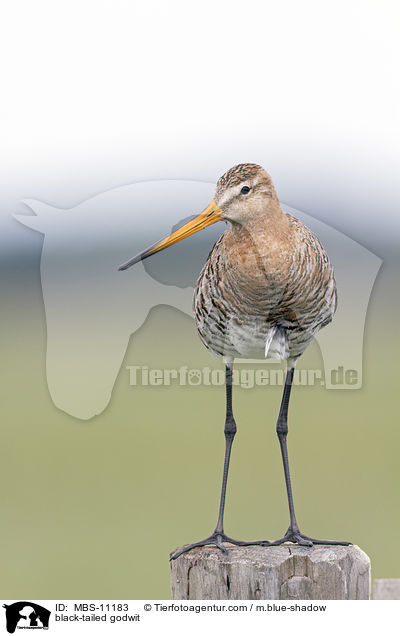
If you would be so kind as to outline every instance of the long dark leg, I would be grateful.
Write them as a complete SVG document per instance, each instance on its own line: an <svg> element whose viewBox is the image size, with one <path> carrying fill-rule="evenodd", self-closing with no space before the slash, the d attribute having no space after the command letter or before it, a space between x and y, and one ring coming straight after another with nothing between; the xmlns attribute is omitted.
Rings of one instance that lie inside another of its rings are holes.
<svg viewBox="0 0 400 636"><path fill-rule="evenodd" d="M232 365L226 365L226 412L224 432L225 438L225 455L224 460L222 484L220 500L218 520L214 533L222 536L224 532L223 522L226 494L227 483L229 467L231 451L233 442L237 429L233 414L232 405ZM227 551L224 547L223 550Z"/></svg>
<svg viewBox="0 0 400 636"><path fill-rule="evenodd" d="M288 410L294 372L294 367L291 367L287 372L280 410L277 422L276 429L280 445L283 463L287 493L290 517L290 525L283 538L270 543L270 545L278 545L286 541L291 541L301 545L310 546L315 544L349 545L349 542L312 539L300 532L296 518L294 506L292 487L289 466L287 445L288 425Z"/></svg>
<svg viewBox="0 0 400 636"><path fill-rule="evenodd" d="M185 552L197 547L211 544L215 545L225 553L229 553L224 545L223 541L238 545L264 545L268 542L262 541L257 541L251 542L235 540L225 535L223 523L228 475L231 451L233 442L237 429L233 414L232 403L232 369L233 365L226 365L226 412L224 432L225 436L225 451L221 492L218 518L216 527L212 535L203 540L184 547L172 554L171 559L175 559Z"/></svg>
<svg viewBox="0 0 400 636"><path fill-rule="evenodd" d="M289 465L287 445L288 425L288 409L294 371L292 367L287 373L281 405L276 427L276 430L280 445L283 463L290 516L290 528L294 531L299 531L295 514L292 489Z"/></svg>

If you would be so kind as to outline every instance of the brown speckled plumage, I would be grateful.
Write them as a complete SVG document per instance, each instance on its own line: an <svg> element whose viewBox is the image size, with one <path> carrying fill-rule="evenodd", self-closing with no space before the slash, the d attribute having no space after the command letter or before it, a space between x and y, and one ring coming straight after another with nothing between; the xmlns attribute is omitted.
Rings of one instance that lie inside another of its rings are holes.
<svg viewBox="0 0 400 636"><path fill-rule="evenodd" d="M291 367L310 343L317 332L331 321L336 308L337 298L333 271L328 258L317 237L297 219L283 212L269 176L261 167L254 164L242 164L229 170L218 182L215 195L216 202L224 210L233 205L232 225L215 244L197 282L194 298L195 317L200 338L210 351L229 362L239 356L262 358L267 354L272 357L287 360ZM234 220L239 205L246 205L249 212ZM246 197L240 194L240 186L245 183L251 185L251 191ZM262 189L262 196L256 192Z"/></svg>
<svg viewBox="0 0 400 636"><path fill-rule="evenodd" d="M223 175L219 179L216 186L216 196L218 197L219 194L228 187L244 182L248 179L252 178L263 171L265 176L269 178L269 175L257 164L238 164L230 169Z"/></svg>

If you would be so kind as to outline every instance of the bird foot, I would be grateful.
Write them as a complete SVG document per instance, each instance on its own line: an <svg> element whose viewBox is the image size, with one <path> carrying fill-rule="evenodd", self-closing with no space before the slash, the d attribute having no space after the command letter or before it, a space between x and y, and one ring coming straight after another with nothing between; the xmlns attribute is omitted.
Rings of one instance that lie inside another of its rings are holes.
<svg viewBox="0 0 400 636"><path fill-rule="evenodd" d="M345 541L325 540L315 539L301 533L298 529L294 529L289 527L285 535L280 539L274 541L268 542L264 542L264 544L269 546L280 545L286 542L291 542L300 545L308 547L312 547L314 545L345 545L343 546L351 545L351 542Z"/></svg>
<svg viewBox="0 0 400 636"><path fill-rule="evenodd" d="M228 543L239 546L263 545L264 546L269 545L269 542L264 540L258 541L246 541L236 540L227 536L223 533L215 532L212 535L203 540L185 546L177 550L170 556L170 560L175 560L184 553L188 552L194 548L209 545L214 545L218 548L225 554L230 554L224 543Z"/></svg>
<svg viewBox="0 0 400 636"><path fill-rule="evenodd" d="M315 545L344 545L342 546L353 545L349 541L322 540L311 538L303 534L297 529L293 529L289 527L285 535L280 539L273 541L264 540L252 541L247 541L237 540L229 537L223 533L219 533L215 532L210 536L205 539L185 546L177 550L170 556L170 560L175 560L184 553L188 552L195 548L210 545L214 545L218 548L225 554L230 554L224 543L229 543L238 546L249 546L258 545L266 547L280 545L286 542L289 542L308 547Z"/></svg>

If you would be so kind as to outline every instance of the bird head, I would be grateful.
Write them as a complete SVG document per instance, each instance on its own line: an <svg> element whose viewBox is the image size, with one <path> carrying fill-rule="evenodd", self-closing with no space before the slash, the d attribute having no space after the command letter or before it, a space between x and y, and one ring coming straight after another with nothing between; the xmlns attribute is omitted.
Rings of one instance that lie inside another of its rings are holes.
<svg viewBox="0 0 400 636"><path fill-rule="evenodd" d="M221 220L227 220L233 223L244 225L252 221L257 217L264 214L271 201L277 201L276 193L270 177L266 171L260 166L256 164L239 164L230 169L221 177L217 183L214 199L218 207L221 211Z"/></svg>
<svg viewBox="0 0 400 636"><path fill-rule="evenodd" d="M213 200L199 215L165 238L159 241L123 264L118 269L123 270L127 269L136 263L213 224L219 221L229 221L233 224L245 225L263 212L271 200L277 201L275 190L270 177L262 167L256 164L239 164L230 169L218 180Z"/></svg>

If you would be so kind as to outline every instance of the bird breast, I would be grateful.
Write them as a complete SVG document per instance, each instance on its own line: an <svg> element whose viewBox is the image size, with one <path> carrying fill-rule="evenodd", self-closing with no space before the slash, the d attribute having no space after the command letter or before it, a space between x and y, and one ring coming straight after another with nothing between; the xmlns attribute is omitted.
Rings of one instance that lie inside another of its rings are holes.
<svg viewBox="0 0 400 636"><path fill-rule="evenodd" d="M229 230L217 241L198 279L194 296L194 308L197 327L201 340L211 352L226 359L240 356L262 358L266 355L280 359L297 358L309 344L319 329L330 322L336 307L336 288L332 269L327 256L316 236L296 219L286 214L287 224L279 237L266 228L256 233L241 227L239 237L234 230Z"/></svg>

